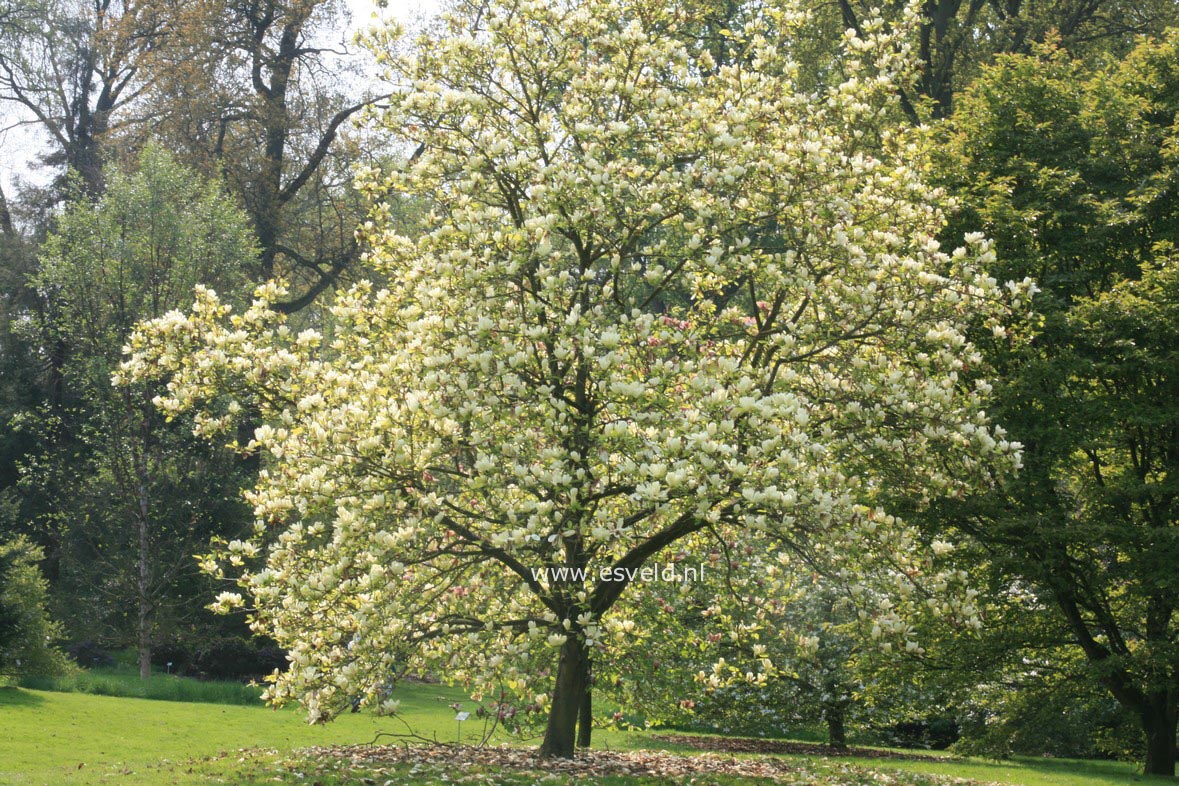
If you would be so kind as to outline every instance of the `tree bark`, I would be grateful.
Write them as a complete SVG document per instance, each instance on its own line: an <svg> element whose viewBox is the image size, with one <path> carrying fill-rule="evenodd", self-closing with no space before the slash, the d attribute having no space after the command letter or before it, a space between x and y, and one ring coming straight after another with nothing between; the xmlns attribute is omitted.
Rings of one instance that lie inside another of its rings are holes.
<svg viewBox="0 0 1179 786"><path fill-rule="evenodd" d="M584 644L575 632L571 632L561 649L551 707L543 740L539 752L543 758L573 758L575 750L575 742L579 713L587 690L589 671L589 658Z"/></svg>
<svg viewBox="0 0 1179 786"><path fill-rule="evenodd" d="M592 677L588 676L580 704L577 737L577 747L586 748L591 747L592 731Z"/></svg>
<svg viewBox="0 0 1179 786"><path fill-rule="evenodd" d="M7 201L2 187L0 187L0 232L7 240L16 240L16 233Z"/></svg>
<svg viewBox="0 0 1179 786"><path fill-rule="evenodd" d="M139 419L138 427L141 444L132 448L135 477L137 533L138 537L137 570L138 632L137 643L140 679L150 680L153 631L153 610L151 579L151 532L150 477L147 454L150 428L148 417L145 413ZM135 418L135 411L131 405L130 392L125 394L127 411L131 418Z"/></svg>
<svg viewBox="0 0 1179 786"><path fill-rule="evenodd" d="M1170 710L1164 696L1160 700L1152 701L1150 707L1142 713L1141 720L1146 740L1146 752L1144 770L1145 775L1160 775L1173 777L1175 773L1175 751L1177 718L1175 712Z"/></svg>
<svg viewBox="0 0 1179 786"><path fill-rule="evenodd" d="M152 627L151 620L149 561L148 552L148 519L141 516L138 521L138 574L137 578L138 610L138 618L137 643L140 679L150 680L151 668Z"/></svg>
<svg viewBox="0 0 1179 786"><path fill-rule="evenodd" d="M1072 632L1090 664L1102 666L1103 672L1100 681L1120 704L1137 715L1144 733L1146 745L1144 773L1173 777L1175 773L1175 747L1177 722L1179 718L1172 689L1163 688L1148 691L1141 689L1124 669L1108 667L1114 655L1124 657L1130 652L1118 628L1103 608L1108 621L1101 631L1109 645L1102 644L1088 628L1077 600L1077 588L1056 577L1057 581L1053 588L1058 606L1063 612ZM1148 613L1146 642L1165 641L1169 633L1170 606L1155 607L1154 613ZM1112 653L1110 647L1118 647Z"/></svg>
<svg viewBox="0 0 1179 786"><path fill-rule="evenodd" d="M846 729L843 708L837 705L828 705L824 710L824 716L828 731L828 747L835 749L845 749L847 745Z"/></svg>

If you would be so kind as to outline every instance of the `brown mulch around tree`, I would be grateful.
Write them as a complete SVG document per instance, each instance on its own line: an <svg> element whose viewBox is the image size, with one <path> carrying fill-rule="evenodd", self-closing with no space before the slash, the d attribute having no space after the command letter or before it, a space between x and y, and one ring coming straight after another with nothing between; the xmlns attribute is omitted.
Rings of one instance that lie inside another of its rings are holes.
<svg viewBox="0 0 1179 786"><path fill-rule="evenodd" d="M376 766L398 764L428 765L439 764L455 771L470 767L488 767L583 776L650 776L679 778L705 773L776 779L798 772L798 765L781 759L739 759L731 756L674 754L662 751L579 751L575 759L541 759L534 749L501 747L479 748L472 747L371 745L313 749L309 752L315 757L327 756L346 757L355 766Z"/></svg>
<svg viewBox="0 0 1179 786"><path fill-rule="evenodd" d="M548 776L565 776L578 783L585 779L592 783L609 776L654 778L676 782L694 782L698 777L720 775L744 778L764 779L793 786L829 786L870 783L874 786L948 786L952 784L978 784L971 780L949 776L877 772L850 764L841 764L838 773L816 773L803 762L772 757L738 757L728 753L677 754L658 750L613 751L603 750L579 751L574 759L541 759L534 749L503 747L480 748L443 745L372 745L311 748L302 752L322 764L334 760L346 771L393 775L398 767L410 766L413 773L449 772L446 781L456 783L480 777L479 773L495 772L542 773ZM361 779L361 783L375 783L379 780ZM677 736L672 739L680 743L685 739Z"/></svg>
<svg viewBox="0 0 1179 786"><path fill-rule="evenodd" d="M849 746L841 749L821 744L739 737L677 735L652 735L653 739L685 746L700 750L729 753L788 754L822 757L849 757L875 759L892 759L926 761L946 761L944 757L897 751Z"/></svg>

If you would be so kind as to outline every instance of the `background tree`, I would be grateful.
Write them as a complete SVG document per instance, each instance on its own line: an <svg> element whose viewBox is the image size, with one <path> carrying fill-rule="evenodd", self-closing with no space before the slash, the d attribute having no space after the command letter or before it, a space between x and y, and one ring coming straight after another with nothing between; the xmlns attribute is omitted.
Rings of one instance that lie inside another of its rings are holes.
<svg viewBox="0 0 1179 786"><path fill-rule="evenodd" d="M18 0L0 7L0 94L14 110L6 117L40 128L24 165L34 170L43 160L61 174L44 188L22 184L0 198L0 432L0 492L21 504L11 526L43 547L57 614L74 637L122 643L128 627L126 598L134 592L122 580L98 581L99 565L122 578L139 547L125 540L109 478L83 492L78 483L103 475L89 460L95 444L106 438L88 413L105 408L104 391L64 368L95 350L92 341L71 345L77 326L56 324L71 318L48 288L38 287L39 246L53 230L61 201L99 198L104 185L101 165L131 170L149 138L172 149L172 156L225 187L249 210L251 233L265 240L267 226L278 229L252 263L241 266L242 281L278 271L296 281L300 289L284 307L294 310L308 306L360 253L353 232L366 207L351 183L353 163L379 155L371 140L352 130L353 114L370 98L362 66L373 64L344 46L346 17L339 3L275 3L255 10L224 3L115 2L102 5ZM203 442L175 447L192 452L191 467L205 467L212 459ZM201 471L188 480L192 489L213 481ZM197 638L226 633L205 621ZM232 496L233 479L209 492ZM324 315L312 312L306 319L323 325ZM197 588L189 586L176 595L188 598ZM415 212L406 202L394 211ZM163 609L158 624L170 628Z"/></svg>
<svg viewBox="0 0 1179 786"><path fill-rule="evenodd" d="M915 107L919 99L929 102L929 113L934 119L948 117L954 109L954 97L975 79L980 68L1002 54L1029 54L1035 46L1053 39L1074 55L1101 64L1126 56L1140 35L1159 35L1179 18L1179 8L1173 0L1150 0L1146 2L1126 2L1122 0L1052 0L1043 4L1019 0L927 0L919 5L913 40L919 60L915 82L901 86L912 100L906 112L914 123L927 114ZM838 13L840 24L825 23L836 33L847 26L857 30L861 20L876 5L858 0L840 0L837 6L821 6L815 9L820 18ZM905 4L895 4L892 9L899 19Z"/></svg>
<svg viewBox="0 0 1179 786"><path fill-rule="evenodd" d="M83 191L92 196L102 192L103 152L119 113L141 96L144 83L140 67L141 57L155 45L160 34L159 6L147 0L12 0L0 15L0 99L17 108L17 116L25 116L49 139L50 149L41 156L43 162L61 167L61 173L74 172L81 178ZM64 180L59 180L58 196L64 194Z"/></svg>
<svg viewBox="0 0 1179 786"><path fill-rule="evenodd" d="M32 335L21 327L37 310L39 301L33 288L29 286L28 277L35 264L33 249L20 233L9 213L7 228L0 227L0 337L0 494L15 485L17 478L16 461L34 446L27 438L11 427L12 418L38 404L41 398L42 360Z"/></svg>
<svg viewBox="0 0 1179 786"><path fill-rule="evenodd" d="M789 576L774 582L778 593L759 609L724 602L723 590L715 587L707 601L676 605L661 594L655 630L674 624L672 635L658 635L658 642L644 642L620 661L641 701L627 701L627 706L641 706L647 719L754 736L787 736L801 728L818 724L826 728L828 746L845 749L850 725L859 720L856 697L861 677L856 671L856 654L862 647L875 648L879 642L871 637L871 623L862 625L854 605L842 590L814 575L800 571L789 557L785 564L759 566L768 577ZM714 616L727 613L746 621L740 636L720 636ZM720 657L731 675L753 670L766 673L764 684L750 685L714 668ZM721 559L709 560L716 581L729 584L731 571ZM650 647L659 663L649 669L635 668ZM691 592L699 598L702 585L691 581ZM667 620L673 610L683 616L671 623ZM743 599L750 604L760 602L754 594ZM767 658L772 668L762 665Z"/></svg>
<svg viewBox="0 0 1179 786"><path fill-rule="evenodd" d="M372 88L375 64L347 41L347 14L338 0L268 0L246 4L213 0L198 3L161 1L169 17L167 43L154 51L151 66L156 81L151 100L161 120L159 129L183 158L207 173L215 173L240 200L252 221L261 255L254 279L262 282L279 274L299 288L285 308L294 312L309 305L319 293L332 286L361 252L353 234L367 208L351 184L351 166L373 152L371 138L362 146L353 122L357 113L380 100L382 94Z"/></svg>
<svg viewBox="0 0 1179 786"><path fill-rule="evenodd" d="M51 469L29 472L29 485L45 480L61 495L52 515L67 535L74 596L90 596L89 614L105 608L120 616L132 607L141 676L150 675L150 653L160 619L168 609L182 609L189 599L175 590L194 572L192 554L214 532L232 531L237 484L234 463L194 443L183 424L166 425L151 404L154 391L147 386L115 388L109 383L131 326L183 304L197 282L219 285L232 293L255 254L245 217L212 185L179 166L165 152L150 146L140 157L137 170L127 174L108 169L106 190L98 202L76 201L65 211L43 249L37 284L54 308L56 318L45 329L74 350L64 369L75 398L59 425L70 432L69 444L85 456L50 456L39 463ZM68 462L69 474L53 472L56 461ZM118 615L109 624L123 628Z"/></svg>
<svg viewBox="0 0 1179 786"><path fill-rule="evenodd" d="M287 307L294 311L309 305L360 253L352 233L365 208L351 184L350 165L364 155L350 132L352 116L377 99L366 85L374 68L345 44L347 17L337 0L275 0L247 5L220 2L182 3L165 0L107 0L93 4L73 0L17 0L0 17L0 98L14 107L14 119L40 129L51 144L40 160L61 169L47 202L53 203L68 195L63 176L75 171L89 197L101 193L103 165L121 158L133 159L151 137L164 137L175 155L207 176L221 178L242 203L252 219L261 255L254 277L261 282L280 272L305 286Z"/></svg>
<svg viewBox="0 0 1179 786"><path fill-rule="evenodd" d="M1024 471L999 503L947 513L983 544L992 563L1012 581L1024 582L1055 614L1089 664L1089 674L1137 718L1145 734L1146 772L1173 775L1179 671L1175 613L1179 599L1172 575L1176 554L1179 371L1173 349L1179 343L1176 278L1176 109L1179 38L1173 32L1165 40L1144 42L1118 67L1091 76L1057 49L1002 58L968 91L954 120L946 175L965 204L961 222L986 227L1000 250L995 276L1033 275L1044 289L1035 302L1044 319L1035 340L1023 350L992 347L1003 380L997 414L1026 445Z"/></svg>
<svg viewBox="0 0 1179 786"><path fill-rule="evenodd" d="M995 683L998 670L979 668L997 656L981 642L994 634L993 604L984 604L974 585L956 596L957 609L947 609L914 570L907 573L885 563L850 571L817 555L803 542L768 538L764 543L748 538L745 543L713 541L701 579L658 587L658 594L636 610L636 626L643 629L620 644L615 671L596 670L594 679L612 684L623 705L650 724L700 728L713 732L786 737L823 726L830 747L845 747L853 730L906 747L947 747L957 739L956 723L973 692ZM944 541L921 544L933 556L922 570L928 575L963 577L973 563L956 558L958 550ZM739 677L752 670L766 677L754 685ZM904 608L904 632L897 630L897 608ZM979 662L960 655L973 647ZM980 634L982 616L987 617L987 632ZM675 565L685 556L682 552L671 557ZM633 716L620 714L616 719L624 722Z"/></svg>
<svg viewBox="0 0 1179 786"><path fill-rule="evenodd" d="M45 145L23 162L27 168L49 167L54 175L47 186L25 189L19 207L34 217L23 238L12 218L13 211L6 200L0 213L0 226L6 238L5 277L20 272L18 279L9 281L14 301L8 307L43 314L46 304L34 302L28 278L35 268L35 239L43 237L56 205L71 195L92 198L102 192L104 158L116 144L112 138L124 130L122 112L139 98L144 82L139 66L143 56L156 42L160 27L153 4L136 0L13 0L0 9L0 101L5 121L37 129L36 138ZM63 365L69 348L59 342L36 347L45 356L46 366L31 378L26 373L13 378L28 383L13 400L46 399L53 407L63 403ZM18 244L26 246L24 255L13 253ZM78 178L73 186L67 184L71 176Z"/></svg>
<svg viewBox="0 0 1179 786"><path fill-rule="evenodd" d="M987 386L961 384L960 373L979 358L960 330L969 316L988 314L1000 334L1008 300L975 266L990 253L979 236L949 255L931 239L943 222L920 178L920 137L850 134L885 117L894 98L893 72L906 63L879 28L847 45L858 76L817 95L795 89L787 46L797 21L787 7L752 5L739 35L750 56L720 69L665 3L594 1L576 4L459 4L447 21L399 56L385 34L375 40L403 88L384 126L393 132L410 129L421 153L400 169L368 171L363 182L375 198L403 191L432 200L431 230L416 239L396 235L381 204L371 214L372 261L390 289L361 284L336 299L332 334L291 331L273 305L286 296L280 286L262 287L252 307L237 315L206 289L187 320L173 314L148 325L134 338L128 378L171 378L160 407L170 415L196 407L198 429L217 433L235 411L257 406L265 419L251 444L270 463L250 497L260 524L252 538L227 545L228 565L243 563L256 624L291 649L291 666L267 695L276 702L301 697L315 721L329 718L354 702L381 703L395 669L429 667L488 692L503 690L548 709L543 754L569 757L591 660L609 661L611 638L626 635L630 575L673 546L696 554L716 540L744 543L761 531L808 542L826 560L887 559L900 571L928 569L904 524L872 503L882 485L927 495L957 492L1016 462L1018 451L981 413ZM908 630L895 608L879 620L900 641Z"/></svg>

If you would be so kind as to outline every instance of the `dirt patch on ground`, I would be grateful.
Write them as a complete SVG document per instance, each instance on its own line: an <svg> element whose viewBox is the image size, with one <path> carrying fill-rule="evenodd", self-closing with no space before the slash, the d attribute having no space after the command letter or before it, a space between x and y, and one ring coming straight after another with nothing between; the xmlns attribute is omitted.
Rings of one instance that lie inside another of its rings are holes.
<svg viewBox="0 0 1179 786"><path fill-rule="evenodd" d="M652 739L683 745L700 750L728 753L788 754L821 757L849 757L875 759L890 759L928 761L945 761L945 757L851 746L840 749L821 744L751 738L678 735L652 735Z"/></svg>

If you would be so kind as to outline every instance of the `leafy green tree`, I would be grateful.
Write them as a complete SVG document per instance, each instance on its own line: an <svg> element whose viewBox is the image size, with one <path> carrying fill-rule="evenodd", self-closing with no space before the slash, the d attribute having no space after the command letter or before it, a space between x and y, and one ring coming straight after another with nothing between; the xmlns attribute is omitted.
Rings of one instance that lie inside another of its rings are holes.
<svg viewBox="0 0 1179 786"><path fill-rule="evenodd" d="M973 586L963 591L957 613L949 613L920 573L946 578L966 576L950 543L935 541L921 546L934 554L929 564L907 573L888 566L852 571L817 557L799 541L785 544L772 538L715 544L701 579L664 589L644 607L643 630L623 646L615 671L597 671L594 677L623 688L625 706L638 710L647 722L700 726L726 732L787 735L803 726L824 725L831 748L845 747L850 730L885 732L895 724L951 724L963 696L978 688L994 671L969 671L957 657L964 646L979 642L980 615L993 613ZM898 602L905 606L906 635L898 637L891 631ZM732 678L750 671L766 675L754 685ZM948 653L954 656L951 681L940 671Z"/></svg>
<svg viewBox="0 0 1179 786"><path fill-rule="evenodd" d="M1018 450L983 414L988 388L961 378L978 354L961 330L980 314L996 333L1028 287L1004 289L977 271L991 253L980 235L948 254L932 239L944 221L921 177L925 138L882 128L895 97L894 78L908 63L879 24L846 45L849 78L819 93L799 88L789 46L801 22L790 3L750 3L733 47L745 56L723 66L695 38L696 27L660 0L461 3L439 25L398 50L392 31L376 35L377 52L402 85L383 127L410 135L420 153L393 171L370 169L361 178L377 205L364 229L387 290L363 282L336 299L331 333L291 330L277 308L285 288L269 283L240 314L205 288L188 316L168 315L138 330L124 372L128 380L170 379L160 408L172 416L196 409L198 428L210 436L226 429L233 414L257 406L264 419L249 446L269 462L250 498L260 525L208 566L240 575L257 625L290 650L291 667L267 693L272 700L302 699L313 720L325 720L358 702L383 707L398 668L427 668L491 694L504 690L547 711L543 755L571 756L592 662L608 671L643 599L641 571L675 548L703 560L716 543L736 543L747 556L770 537L809 543L815 557L848 566L877 561L940 583L948 612L967 614L903 522L875 504L882 486L926 496L961 493L1018 463ZM398 235L385 204L404 192L431 200L430 230L414 238ZM904 607L879 611L882 636L905 642ZM751 565L734 560L733 571L764 597L776 592ZM247 599L227 591L218 602L232 608Z"/></svg>
<svg viewBox="0 0 1179 786"><path fill-rule="evenodd" d="M0 676L42 676L60 674L67 669L66 657L54 646L60 635L60 627L50 619L47 607L47 584L40 571L38 564L42 555L38 548L22 537L0 544Z"/></svg>
<svg viewBox="0 0 1179 786"><path fill-rule="evenodd" d="M107 171L107 188L100 200L71 202L44 245L36 282L53 311L44 333L71 349L64 368L71 405L50 423L68 434L66 453L30 459L26 485L46 483L55 495L52 516L64 536L75 578L73 603L88 602L91 611L109 609L114 627L126 630L120 617L133 609L132 627L142 676L150 674L150 655L158 621L168 609L183 608L186 598L176 588L195 568L191 554L212 534L241 521L232 501L239 481L234 474L235 463L195 442L183 423L165 424L151 402L158 391L148 386L115 387L110 383L131 327L139 320L160 316L185 303L197 282L234 291L256 252L245 217L215 185L178 166L167 153L149 145L134 172Z"/></svg>
<svg viewBox="0 0 1179 786"><path fill-rule="evenodd" d="M39 403L41 365L38 348L30 332L23 327L36 312L38 299L34 290L27 285L29 273L34 265L34 255L29 245L14 226L10 216L7 227L0 226L0 490L12 488L17 478L16 467L18 458L34 446L12 426L12 418Z"/></svg>
<svg viewBox="0 0 1179 786"><path fill-rule="evenodd" d="M24 166L50 165L59 176L40 198L44 225L52 223L51 208L64 198L97 197L103 189L104 165L132 165L136 156L152 138L164 139L174 154L208 178L223 181L250 216L259 249L255 282L282 273L302 290L286 306L293 311L304 308L334 283L361 252L352 232L367 207L351 185L351 166L374 151L353 129L355 115L378 101L374 62L356 52L347 37L348 15L343 3L325 0L265 0L259 3L159 0L8 0L0 9L0 111L40 132ZM0 231L5 231L4 210L0 208Z"/></svg>
<svg viewBox="0 0 1179 786"><path fill-rule="evenodd" d="M1042 319L1033 341L1015 348L996 341L989 348L1002 377L995 413L1025 445L1025 469L1004 496L943 513L982 543L990 568L1032 590L1033 609L1049 608L1087 662L1089 674L1138 719L1144 734L1146 772L1173 775L1179 678L1179 590L1173 570L1179 556L1179 324L1179 265L1173 244L1179 224L1176 195L1179 92L1179 32L1160 40L1144 42L1118 67L1092 74L1056 48L1042 48L1036 55L1003 57L968 90L954 119L943 172L964 205L960 221L984 227L997 243L996 276L1032 275L1044 290L1035 301Z"/></svg>

